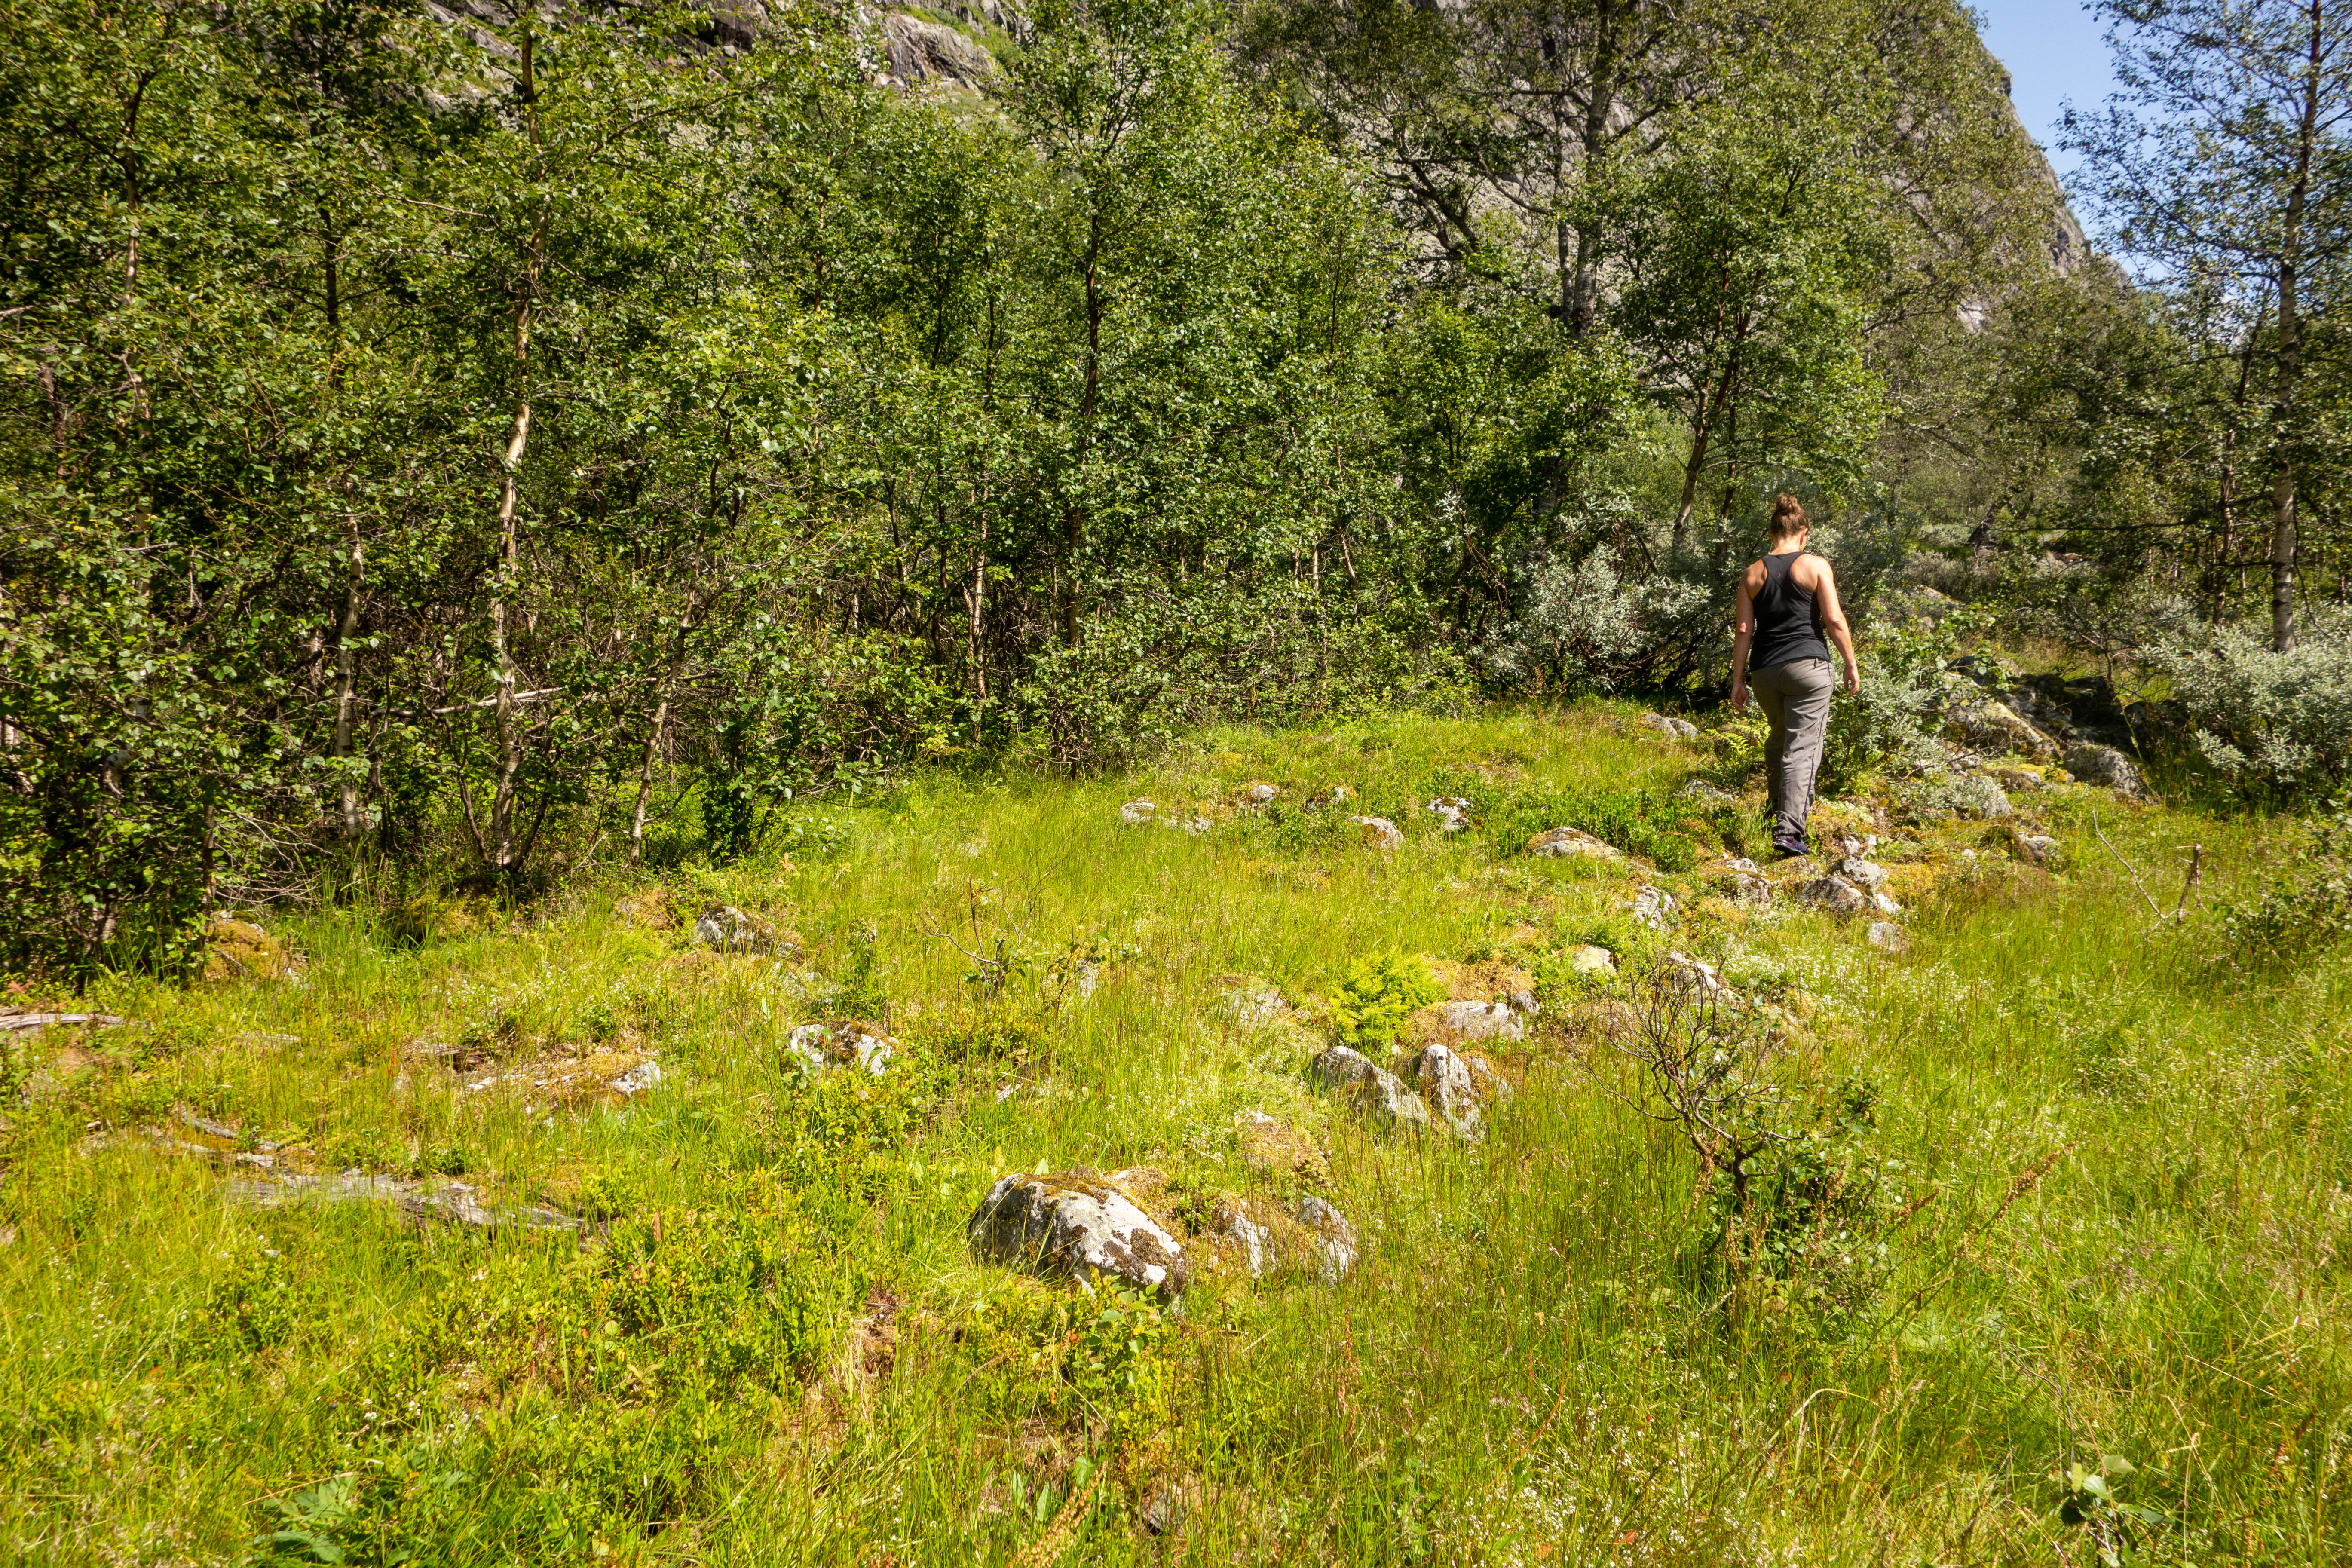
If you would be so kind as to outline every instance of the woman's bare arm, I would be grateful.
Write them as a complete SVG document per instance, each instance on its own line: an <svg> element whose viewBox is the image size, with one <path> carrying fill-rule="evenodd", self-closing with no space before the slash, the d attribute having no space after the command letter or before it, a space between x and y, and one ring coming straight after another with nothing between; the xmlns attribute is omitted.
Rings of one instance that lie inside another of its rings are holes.
<svg viewBox="0 0 2352 1568"><path fill-rule="evenodd" d="M1731 702L1736 711L1745 712L1748 699L1746 680L1748 661L1755 628L1755 616L1750 578L1753 571L1742 574L1738 593L1735 645L1733 654Z"/></svg>
<svg viewBox="0 0 2352 1568"><path fill-rule="evenodd" d="M1815 591L1823 628L1843 657L1845 671L1844 687L1849 695L1858 693L1860 686L1858 664L1849 625L1840 601L1832 567L1826 560L1819 560L1820 582Z"/></svg>

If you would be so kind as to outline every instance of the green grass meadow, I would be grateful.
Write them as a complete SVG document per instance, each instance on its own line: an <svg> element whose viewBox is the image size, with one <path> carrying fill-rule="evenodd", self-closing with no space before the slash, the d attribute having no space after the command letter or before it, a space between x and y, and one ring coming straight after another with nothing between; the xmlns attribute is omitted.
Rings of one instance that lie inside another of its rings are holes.
<svg viewBox="0 0 2352 1568"><path fill-rule="evenodd" d="M81 1002L143 1026L15 1036L0 1212L0 1556L54 1563L2352 1563L2352 971L2339 953L2265 965L2230 950L2211 912L2274 876L2276 828L2060 788L2013 798L2064 850L2055 875L2021 862L2000 822L1883 819L1910 950L1881 952L1857 921L1717 897L1724 845L1763 847L1756 805L1695 816L1674 792L1694 770L1738 784L1737 743L1673 744L1599 705L1454 720L1396 715L1306 734L1223 731L1129 778L919 777L871 801L803 806L752 861L581 888L549 906L451 920L422 945L331 913L271 928L308 960L302 978L167 987L122 976ZM1382 1133L1307 1085L1336 987L1383 952L1516 965L1541 983L1538 1027L1492 1054L1518 1088L1481 1143ZM1730 1228L1690 1142L1639 1109L1639 1072L1610 1041L1665 948L1703 959L1788 1019L1769 1069L1785 1125L1809 1134ZM1200 1266L1180 1310L975 1260L964 1224L999 1175L1148 1167L1157 1206ZM378 1200L257 1205L235 1153L271 1146L280 1170L359 1171L574 1215L583 1231L457 1227ZM1353 1222L1362 1256L1337 1285L1298 1270L1251 1281L1203 1234L1221 1200L1281 1204L1316 1192ZM1665 934L1631 920L1634 869L1518 852L1565 812L1643 854L1684 912ZM806 1080L783 1045L794 1024L848 1016L885 1022L900 1047L887 1072ZM513 1082L470 1090L457 1071L650 1056L662 1081L630 1102ZM723 901L797 935L800 957L705 954L676 921ZM1136 795L1215 819L1201 836L1119 822ZM1266 984L1297 1005L1286 1021L1242 1027L1224 997ZM1564 955L1584 942L1619 953L1619 980L1578 978ZM1445 836L1425 802L1451 793L1474 803L1472 829ZM1402 847L1366 847L1345 813L1393 817ZM2174 909L2192 843L2205 870L2182 920ZM1284 791L1264 812L1231 805L1259 779ZM1304 806L1342 783L1360 797L1339 811ZM1257 1113L1297 1157L1267 1159Z"/></svg>

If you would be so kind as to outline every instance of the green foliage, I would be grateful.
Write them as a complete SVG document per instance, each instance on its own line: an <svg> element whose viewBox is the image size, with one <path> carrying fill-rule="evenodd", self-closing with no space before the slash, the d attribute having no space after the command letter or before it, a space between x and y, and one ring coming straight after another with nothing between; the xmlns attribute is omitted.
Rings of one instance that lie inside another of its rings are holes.
<svg viewBox="0 0 2352 1568"><path fill-rule="evenodd" d="M1943 707L1962 683L1945 669L1967 639L1991 626L1993 616L1981 609L1958 609L1939 617L1920 617L1916 623L1874 629L1864 653L1865 674L1861 692L1851 697L1841 693L1832 708L1820 781L1826 793L1845 794L1881 770L1906 771L1926 760Z"/></svg>
<svg viewBox="0 0 2352 1568"><path fill-rule="evenodd" d="M1444 999L1445 994L1422 958L1391 950L1355 961L1331 996L1332 1012L1341 1042L1356 1047L1381 1047L1393 1043L1406 1019L1417 1009Z"/></svg>
<svg viewBox="0 0 2352 1568"><path fill-rule="evenodd" d="M223 1348L247 1353L259 1353L284 1345L294 1334L300 1321L300 1303L276 1251L255 1245L240 1247L209 1292L205 1310L205 1320Z"/></svg>
<svg viewBox="0 0 2352 1568"><path fill-rule="evenodd" d="M590 1331L625 1348L634 1364L664 1383L731 1390L748 1384L768 1388L788 1387L820 1347L837 1287L811 1253L808 1227L792 1209L747 1208L674 1213L619 1221L609 1233L594 1273L594 1303L605 1315Z"/></svg>
<svg viewBox="0 0 2352 1568"><path fill-rule="evenodd" d="M2213 915L2236 963L2274 971L2306 963L2352 934L2352 810L2333 802L2333 813L2292 831L2263 886L2247 895L2218 903Z"/></svg>

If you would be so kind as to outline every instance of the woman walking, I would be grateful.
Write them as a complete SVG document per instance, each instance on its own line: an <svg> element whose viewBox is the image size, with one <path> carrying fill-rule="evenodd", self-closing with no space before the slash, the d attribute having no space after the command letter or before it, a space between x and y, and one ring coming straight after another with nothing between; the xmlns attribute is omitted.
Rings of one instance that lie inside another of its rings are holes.
<svg viewBox="0 0 2352 1568"><path fill-rule="evenodd" d="M1785 857L1809 854L1806 831L1836 682L1826 636L1843 658L1845 690L1859 692L1859 672L1849 627L1839 601L1832 568L1825 559L1805 553L1810 520L1794 497L1779 495L1770 518L1769 552L1747 569L1739 586L1730 700L1744 713L1751 687L1770 723L1766 756L1775 851Z"/></svg>

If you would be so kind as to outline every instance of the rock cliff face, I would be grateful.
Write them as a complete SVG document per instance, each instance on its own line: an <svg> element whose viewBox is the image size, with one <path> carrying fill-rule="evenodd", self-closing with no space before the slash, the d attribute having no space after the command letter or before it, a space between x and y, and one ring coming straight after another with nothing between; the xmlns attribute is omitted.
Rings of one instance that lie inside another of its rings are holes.
<svg viewBox="0 0 2352 1568"><path fill-rule="evenodd" d="M2020 136L2035 146L2035 161L2041 181L2045 183L2053 199L2053 208L2047 236L2050 261L2055 272L2068 277L2089 259L2090 252L2083 227L2068 204L2062 182L2030 129L2023 125L2011 102L2010 118ZM2004 102L2008 102L2013 88L2012 74L1988 52L1999 70Z"/></svg>

